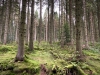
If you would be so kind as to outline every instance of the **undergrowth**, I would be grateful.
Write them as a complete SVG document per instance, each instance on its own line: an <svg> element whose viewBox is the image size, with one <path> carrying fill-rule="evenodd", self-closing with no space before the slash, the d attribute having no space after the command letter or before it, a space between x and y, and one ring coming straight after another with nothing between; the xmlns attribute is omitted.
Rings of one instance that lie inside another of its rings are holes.
<svg viewBox="0 0 100 75"><path fill-rule="evenodd" d="M14 62L14 59L16 55L17 50L17 46L16 44L12 45L12 44L5 45L1 45L0 48L0 75L8 75L6 74L14 75L18 74L25 75L32 75L34 74L39 75L40 73L40 65L43 64L47 64L44 66L46 66L48 70L52 72L52 71L54 67L55 66L59 67L57 69L58 74L56 75L60 75L61 73L65 73L66 69L65 69L66 67L69 68L71 64L71 68L73 68L73 66L77 66L75 67L78 71L83 72L83 75L85 75L84 73L88 74L86 75L90 74L91 70L93 73L91 74L95 75L99 75L100 73L100 52L99 50L100 46L99 46L100 44L98 43L93 47L90 48L90 50L83 50L85 57L86 61L84 62L78 62L78 63L74 60L76 60L75 55L75 49L69 46L65 46L64 48L60 48L60 46L56 43L55 43L52 45L49 44L45 42L41 42L38 47L38 42L36 42L34 46L34 49L31 53L29 50L28 45L25 45L25 60L22 62Z"/></svg>

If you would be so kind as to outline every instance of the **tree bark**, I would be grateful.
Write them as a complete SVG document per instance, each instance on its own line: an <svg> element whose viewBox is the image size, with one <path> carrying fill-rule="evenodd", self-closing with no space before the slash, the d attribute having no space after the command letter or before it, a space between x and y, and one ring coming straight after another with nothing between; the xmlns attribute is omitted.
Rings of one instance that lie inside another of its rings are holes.
<svg viewBox="0 0 100 75"><path fill-rule="evenodd" d="M6 8L7 6L6 13L6 17L4 30L4 39L3 44L6 44L7 42L7 37L8 31L8 27L10 19L9 17L10 17L9 11L10 9L9 10L10 1L9 0L7 2L7 4Z"/></svg>
<svg viewBox="0 0 100 75"><path fill-rule="evenodd" d="M99 35L99 39L100 37L100 0L96 0L97 2L97 13L98 21L98 25Z"/></svg>
<svg viewBox="0 0 100 75"><path fill-rule="evenodd" d="M54 21L53 19L54 11L54 0L50 0L51 5L51 9L50 20L50 42L48 43L52 44L53 42L53 35L54 31L53 33L54 29L54 23L53 25Z"/></svg>
<svg viewBox="0 0 100 75"><path fill-rule="evenodd" d="M82 9L81 11L82 7L82 0L78 1L80 0L75 0L75 3L76 7L75 11L76 25L76 49L77 57L76 55L77 61L83 61L82 47L81 44L81 29L82 31L81 26L82 28L81 24L82 14Z"/></svg>
<svg viewBox="0 0 100 75"><path fill-rule="evenodd" d="M90 11L90 22L91 32L90 36L91 34L91 43L94 44L94 31L93 18L93 13L94 12Z"/></svg>
<svg viewBox="0 0 100 75"><path fill-rule="evenodd" d="M21 2L21 0L18 2L19 8L17 9L19 9L18 13L18 17L16 29L15 42L18 43L18 39L20 39L18 37L19 31L18 27L19 29L20 22L21 16L20 18L21 12L20 13L21 8L20 10Z"/></svg>
<svg viewBox="0 0 100 75"><path fill-rule="evenodd" d="M84 32L85 44L85 49L89 49L88 40L87 31L87 27L86 14L86 0L83 0L83 4L84 14Z"/></svg>
<svg viewBox="0 0 100 75"><path fill-rule="evenodd" d="M27 19L26 32L26 44L30 43L29 42L29 30L30 22L29 24L30 20L29 22L30 15L30 11L29 8L30 0L28 0L27 9Z"/></svg>
<svg viewBox="0 0 100 75"><path fill-rule="evenodd" d="M2 2L2 4L3 6L0 11L1 14L0 15L1 15L0 22L1 20L0 25L0 43L4 42L3 41L2 38L3 34L2 36L3 32L2 30L3 30L4 23L3 25L4 19L4 0Z"/></svg>
<svg viewBox="0 0 100 75"><path fill-rule="evenodd" d="M1 7L2 0L0 0L0 5Z"/></svg>
<svg viewBox="0 0 100 75"><path fill-rule="evenodd" d="M64 40L65 42L64 37L64 5L63 7L64 2L62 0L61 2L61 35L60 33L61 37L61 46L63 49L64 45Z"/></svg>
<svg viewBox="0 0 100 75"><path fill-rule="evenodd" d="M40 0L40 13L39 26L39 44L41 42L42 38L41 33L42 35L41 31L42 33L42 0Z"/></svg>
<svg viewBox="0 0 100 75"><path fill-rule="evenodd" d="M72 46L73 44L73 39L74 41L73 36L73 30L72 17L72 0L69 0L69 15L70 27L70 33L71 37L70 35L71 41Z"/></svg>
<svg viewBox="0 0 100 75"><path fill-rule="evenodd" d="M30 29L30 33L29 46L29 50L33 50L33 33L34 21L34 0L32 0L31 11L31 22Z"/></svg>
<svg viewBox="0 0 100 75"><path fill-rule="evenodd" d="M19 61L23 61L24 59L24 41L25 31L25 27L26 13L26 4L27 0L22 0L22 8L21 15L21 19L19 27L19 31L18 34L19 32L18 39L18 49L17 54L15 58L15 62Z"/></svg>
<svg viewBox="0 0 100 75"><path fill-rule="evenodd" d="M47 25L48 29L48 32L47 30L48 34L47 37L48 43L50 40L50 20L49 9L50 11L49 7L50 3L49 4L50 0L48 0L48 27Z"/></svg>
<svg viewBox="0 0 100 75"><path fill-rule="evenodd" d="M61 6L61 0L59 0L59 42L61 39L61 34L60 36L61 32L61 27L60 29L61 25L61 18L60 14Z"/></svg>
<svg viewBox="0 0 100 75"><path fill-rule="evenodd" d="M37 20L35 18L34 21L35 19L34 24L34 41L38 40L37 39Z"/></svg>

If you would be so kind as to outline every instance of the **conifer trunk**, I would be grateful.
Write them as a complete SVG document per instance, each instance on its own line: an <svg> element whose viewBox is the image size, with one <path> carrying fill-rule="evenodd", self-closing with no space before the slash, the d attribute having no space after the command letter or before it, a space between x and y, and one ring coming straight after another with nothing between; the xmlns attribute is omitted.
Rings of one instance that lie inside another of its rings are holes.
<svg viewBox="0 0 100 75"><path fill-rule="evenodd" d="M26 0L22 0L22 8L21 15L21 19L19 27L19 31L18 34L19 32L18 39L18 49L17 54L15 58L15 62L19 61L23 61L24 59L24 42L25 30L25 26L26 12L26 3L27 1Z"/></svg>
<svg viewBox="0 0 100 75"><path fill-rule="evenodd" d="M82 28L81 29L82 25L81 27L82 14L82 0L78 1L80 0L75 0L75 3L76 7L75 11L76 25L76 49L77 57L76 55L77 61L83 61L82 47L81 44L81 36L82 32L81 34Z"/></svg>
<svg viewBox="0 0 100 75"><path fill-rule="evenodd" d="M31 21L30 30L30 34L29 45L29 49L32 50L33 50L33 33L34 21L34 0L32 0L31 11Z"/></svg>

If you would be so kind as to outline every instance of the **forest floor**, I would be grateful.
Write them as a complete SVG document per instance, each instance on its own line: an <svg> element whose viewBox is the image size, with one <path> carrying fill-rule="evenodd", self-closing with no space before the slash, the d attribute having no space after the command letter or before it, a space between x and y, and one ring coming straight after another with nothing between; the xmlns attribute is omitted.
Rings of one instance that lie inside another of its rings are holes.
<svg viewBox="0 0 100 75"><path fill-rule="evenodd" d="M17 51L17 45L15 43L6 45L0 45L0 75L40 75L41 71L42 71L41 68L42 66L48 74L49 72L49 75L70 75L73 71L73 74L72 75L100 75L100 43L95 43L95 45L94 46L90 46L90 50L83 50L85 61L83 62L76 62L75 53L75 48L73 47L68 46L64 46L64 48L60 48L60 46L56 43L51 46L48 44L44 42L42 42L39 46L38 48L38 43L35 43L34 50L35 51L29 51L28 47L29 46L25 45L25 60L21 62L20 61L18 62L14 62L14 59L16 55Z"/></svg>

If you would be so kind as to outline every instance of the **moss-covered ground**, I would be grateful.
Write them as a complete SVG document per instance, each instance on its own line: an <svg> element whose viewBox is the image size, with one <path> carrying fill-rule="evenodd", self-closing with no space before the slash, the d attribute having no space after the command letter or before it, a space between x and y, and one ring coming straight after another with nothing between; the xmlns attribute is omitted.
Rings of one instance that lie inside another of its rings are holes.
<svg viewBox="0 0 100 75"><path fill-rule="evenodd" d="M75 53L75 48L73 47L68 46L64 46L64 48L60 48L60 46L56 43L52 45L49 45L49 44L45 42L41 42L38 47L38 43L35 43L34 48L34 50L32 51L29 50L27 45L25 45L25 54L24 52L25 56L24 55L25 59L25 60L21 62L20 61L18 62L14 62L14 59L16 55L17 51L17 46L16 44L0 45L0 75L40 75L41 64L44 64L46 68L49 72L49 75L53 75L52 72L52 71L55 67L57 72L55 75L67 75L64 73L68 72L65 70L69 70L66 68L73 68L74 66L76 73L76 75L92 75L90 74L95 75L100 75L100 43L96 43L95 45L90 47L90 50L83 50L84 56L85 54L84 58L87 59L83 62L76 62Z"/></svg>

